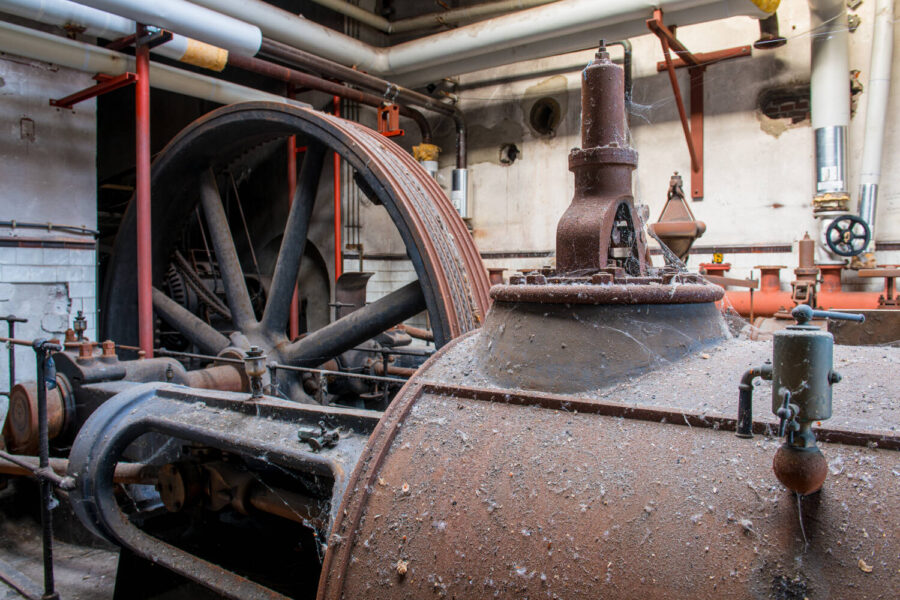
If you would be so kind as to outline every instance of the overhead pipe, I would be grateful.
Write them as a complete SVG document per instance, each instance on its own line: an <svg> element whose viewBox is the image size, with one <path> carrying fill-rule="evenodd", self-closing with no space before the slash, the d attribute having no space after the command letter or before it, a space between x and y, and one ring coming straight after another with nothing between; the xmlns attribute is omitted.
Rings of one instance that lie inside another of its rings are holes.
<svg viewBox="0 0 900 600"><path fill-rule="evenodd" d="M467 168L466 153L466 125L464 115L458 107L443 102L436 98L406 88L372 75L342 65L332 61L269 39L264 40L259 54L307 71L312 71L381 94L385 101L395 101L402 106L407 105L415 106L450 117L454 120L457 128L457 169Z"/></svg>
<svg viewBox="0 0 900 600"><path fill-rule="evenodd" d="M382 32L387 34L404 33L446 26L456 25L460 23L548 4L559 0L501 0L468 7L454 8L443 11L392 21L364 9L345 0L312 0L313 2Z"/></svg>
<svg viewBox="0 0 900 600"><path fill-rule="evenodd" d="M438 99L392 83L378 77L349 68L329 60L275 41L264 39L260 54L305 70L311 70L336 79L380 93L387 101L395 101L402 106L406 104L420 107L453 118L456 128L456 168L452 171L451 186L451 200L462 217L467 217L468 192L467 181L467 126L463 112L456 106L443 103Z"/></svg>
<svg viewBox="0 0 900 600"><path fill-rule="evenodd" d="M458 73L498 66L534 57L534 47L540 48L540 56L547 56L586 48L585 36L590 36L592 47L599 37L622 39L646 33L645 22L652 8L662 8L673 20L685 25L734 16L766 17L778 7L778 0L658 0L650 4L645 0L564 0L502 16L384 48L370 45L259 0L194 0L199 4L259 27L265 37L321 56L336 62L380 75L398 76L430 69L430 80Z"/></svg>
<svg viewBox="0 0 900 600"><path fill-rule="evenodd" d="M0 21L0 51L50 63L85 72L116 75L135 70L134 58L127 55L44 32ZM153 87L222 104L250 101L288 102L305 107L309 104L287 99L283 97L174 67L150 62L150 80Z"/></svg>
<svg viewBox="0 0 900 600"><path fill-rule="evenodd" d="M880 180L884 132L887 115L891 76L893 49L894 0L877 0L876 6L869 77L864 141L860 174L859 202L858 209L859 216L867 222L871 235L868 252L874 251L878 188Z"/></svg>
<svg viewBox="0 0 900 600"><path fill-rule="evenodd" d="M0 12L46 24L60 27L72 32L82 33L91 36L112 40L134 34L137 24L132 20L66 0L4 0L0 6ZM174 33L172 39L166 43L152 47L151 52L164 57L220 72L225 67L228 54L226 50Z"/></svg>
<svg viewBox="0 0 900 600"><path fill-rule="evenodd" d="M386 101L381 97L352 88L341 84L256 58L233 55L227 60L229 65L273 79L299 86L323 92L376 108L384 105ZM405 105L399 105L400 114L415 121L421 132L423 142L431 144L432 136L430 124L421 113Z"/></svg>
<svg viewBox="0 0 900 600"><path fill-rule="evenodd" d="M205 42L238 54L253 56L258 52L262 39L262 35L258 27L208 8L183 0L78 0L79 4L132 19L138 22L161 27Z"/></svg>

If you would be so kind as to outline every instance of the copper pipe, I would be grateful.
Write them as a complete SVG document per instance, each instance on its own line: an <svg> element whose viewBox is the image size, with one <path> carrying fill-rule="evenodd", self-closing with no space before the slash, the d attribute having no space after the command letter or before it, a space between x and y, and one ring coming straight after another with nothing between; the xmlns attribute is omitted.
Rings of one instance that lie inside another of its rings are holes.
<svg viewBox="0 0 900 600"><path fill-rule="evenodd" d="M397 325L397 329L406 333L412 337L418 339L425 341L434 341L433 332L423 329L411 326L405 324Z"/></svg>
<svg viewBox="0 0 900 600"><path fill-rule="evenodd" d="M414 375L417 370L414 368L400 367L389 365L385 371L384 365L380 362L375 362L373 365L373 370L376 375L394 375L408 378Z"/></svg>

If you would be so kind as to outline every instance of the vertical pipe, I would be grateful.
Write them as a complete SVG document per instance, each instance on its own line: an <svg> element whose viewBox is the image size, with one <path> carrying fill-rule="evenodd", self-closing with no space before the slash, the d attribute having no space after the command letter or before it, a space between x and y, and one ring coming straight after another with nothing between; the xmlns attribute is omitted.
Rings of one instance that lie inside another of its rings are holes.
<svg viewBox="0 0 900 600"><path fill-rule="evenodd" d="M288 155L287 170L288 184L289 212L293 204L293 201L296 190L297 177L296 136L290 136L288 139L287 150ZM295 283L290 307L289 322L289 339L294 341L299 335L299 299L297 285L296 281Z"/></svg>
<svg viewBox="0 0 900 600"><path fill-rule="evenodd" d="M877 196L880 179L884 133L891 79L893 47L894 7L894 0L878 0L876 7L869 80L864 143L860 173L859 204L858 208L859 216L865 220L869 226L872 238L866 251L874 252Z"/></svg>
<svg viewBox="0 0 900 600"><path fill-rule="evenodd" d="M334 197L334 249L335 271L335 281L339 278L342 273L341 230L341 182L340 171L341 161L340 156L335 150L333 159ZM334 110L334 115L340 118L340 96L333 96Z"/></svg>
<svg viewBox="0 0 900 600"><path fill-rule="evenodd" d="M55 600L59 598L55 590L53 566L52 529L51 504L53 500L52 495L51 482L42 475L39 479L39 486L41 498L41 511L44 581L44 600ZM48 352L44 345L45 340L35 340L34 345L36 359L37 381L37 398L39 441L39 468L45 472L49 469L49 439L47 407L45 362L48 358Z"/></svg>
<svg viewBox="0 0 900 600"><path fill-rule="evenodd" d="M153 330L151 241L150 138L150 117L149 46L140 43L140 39L147 34L144 25L137 25L135 61L137 79L135 87L136 155L137 254L138 319L139 325L139 346L144 352L146 358L153 358Z"/></svg>
<svg viewBox="0 0 900 600"><path fill-rule="evenodd" d="M845 0L809 0L811 24L811 117L816 146L816 195L846 196L848 191L846 167L847 159L847 133L850 117L848 30Z"/></svg>
<svg viewBox="0 0 900 600"><path fill-rule="evenodd" d="M15 365L15 344L8 344L9 362L9 380L8 391L10 396L15 383L16 372ZM7 316L8 336L11 340L15 338L15 319L14 315Z"/></svg>

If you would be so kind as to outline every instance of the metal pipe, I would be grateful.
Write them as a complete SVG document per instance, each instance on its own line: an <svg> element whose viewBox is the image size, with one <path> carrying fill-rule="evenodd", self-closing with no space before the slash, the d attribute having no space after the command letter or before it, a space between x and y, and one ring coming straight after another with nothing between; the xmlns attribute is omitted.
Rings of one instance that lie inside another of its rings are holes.
<svg viewBox="0 0 900 600"><path fill-rule="evenodd" d="M46 372L46 367L52 364L50 356L50 351L63 349L58 345L42 339L33 341L36 361L38 422L39 434L39 471L47 471L49 467L49 430L47 414L46 379L50 378L55 382L55 375ZM42 545L43 553L44 585L44 593L43 598L47 600L58 600L59 596L55 589L53 566L53 553L52 542L53 534L51 510L54 500L52 493L51 482L47 477L39 477L39 484L41 500Z"/></svg>
<svg viewBox="0 0 900 600"><path fill-rule="evenodd" d="M433 13L392 21L368 11L345 0L312 0L313 2L346 16L387 34L402 33L453 25L490 16L502 14L552 3L558 0L503 0L467 7L449 9L438 13Z"/></svg>
<svg viewBox="0 0 900 600"><path fill-rule="evenodd" d="M184 0L156 0L149 2L142 0L77 0L80 4L117 15L124 16L139 22L164 28L239 54L250 56L257 54L263 36L258 27L220 13L213 8L205 8Z"/></svg>
<svg viewBox="0 0 900 600"><path fill-rule="evenodd" d="M743 438L752 438L753 417L752 404L753 382L757 377L769 381L772 379L773 368L771 364L761 366L749 369L742 375L739 385L739 396L738 415L736 429L736 436Z"/></svg>
<svg viewBox="0 0 900 600"><path fill-rule="evenodd" d="M848 31L845 0L809 0L811 27L811 116L816 148L816 194L846 195L848 190L846 166L847 162L847 129L850 118Z"/></svg>
<svg viewBox="0 0 900 600"><path fill-rule="evenodd" d="M0 51L50 63L93 74L100 73L116 75L135 70L134 58L124 54L17 25L0 21ZM274 102L286 102L305 107L309 104L287 99L283 97L166 65L150 62L150 76L153 87L223 104L259 100Z"/></svg>
<svg viewBox="0 0 900 600"><path fill-rule="evenodd" d="M228 60L229 65L295 85L321 91L377 108L382 106L387 102L383 98L341 84L256 58L237 55L231 55ZM400 114L415 121L421 132L423 142L430 143L432 138L431 127L423 115L417 111L401 104L400 109Z"/></svg>
<svg viewBox="0 0 900 600"><path fill-rule="evenodd" d="M150 86L149 47L139 41L148 33L144 25L138 25L136 34L135 57L137 79L135 85L136 161L136 177L135 192L137 215L136 223L137 255L137 299L139 338L139 345L147 358L153 358L154 334L152 284L151 192L150 185L151 154L150 141Z"/></svg>
<svg viewBox="0 0 900 600"><path fill-rule="evenodd" d="M297 153L296 136L293 135L288 138L287 151L288 157L287 164L288 208L290 212L296 190L297 180ZM289 340L294 341L299 335L299 296L296 280L293 287L288 324L288 328Z"/></svg>
<svg viewBox="0 0 900 600"><path fill-rule="evenodd" d="M773 7L773 3L760 0L658 0L650 5L645 0L620 0L601 2L594 0L563 0L425 37L386 48L372 46L259 0L194 0L199 4L258 26L266 37L372 73L396 76L430 69L430 81L449 75L508 64L537 56L523 56L538 46L542 57L586 48L595 45L598 38L623 39L644 33L646 20L654 7L670 11L669 16L682 25L741 15L763 18L769 14L758 6ZM448 65L463 65L460 71ZM589 36L592 42L585 45L585 36Z"/></svg>
<svg viewBox="0 0 900 600"><path fill-rule="evenodd" d="M88 35L112 40L133 34L137 24L132 20L66 0L5 0L0 7L0 12L63 28L68 31L73 31ZM228 54L226 50L174 33L172 38L169 42L151 48L151 52L158 55L218 71L224 68Z"/></svg>
<svg viewBox="0 0 900 600"><path fill-rule="evenodd" d="M154 484L156 480L156 467L139 463L129 463L121 462L116 464L113 479L114 483L127 484ZM0 474L16 476L35 476L39 468L39 457L24 455L9 454L0 450ZM56 486L64 489L70 486L71 480L67 480L68 460L60 458L49 458L49 466L56 478L51 480Z"/></svg>
<svg viewBox="0 0 900 600"><path fill-rule="evenodd" d="M341 208L341 182L340 173L341 159L339 153L335 151L333 154L333 200L334 240L335 282L342 275L342 254L341 229L342 225ZM340 117L340 97L336 95L333 97L334 117Z"/></svg>
<svg viewBox="0 0 900 600"><path fill-rule="evenodd" d="M352 69L332 61L272 40L264 39L260 54L305 70L310 70L381 94L385 100L397 102L401 105L411 105L426 109L453 118L457 131L457 169L465 169L467 165L466 148L467 128L464 115L458 107L446 104L437 99L395 84L375 76Z"/></svg>
<svg viewBox="0 0 900 600"><path fill-rule="evenodd" d="M871 233L871 240L866 251L874 252L878 188L880 180L884 132L890 90L893 48L894 6L893 0L877 0L869 73L868 94L863 151L860 172L860 183L858 203L859 216L867 222Z"/></svg>

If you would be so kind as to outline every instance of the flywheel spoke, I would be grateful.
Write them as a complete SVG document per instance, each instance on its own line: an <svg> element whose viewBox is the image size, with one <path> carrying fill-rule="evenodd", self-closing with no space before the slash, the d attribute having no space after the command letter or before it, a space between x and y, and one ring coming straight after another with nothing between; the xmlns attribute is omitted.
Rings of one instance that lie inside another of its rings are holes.
<svg viewBox="0 0 900 600"><path fill-rule="evenodd" d="M283 333L287 325L292 298L305 245L326 149L320 144L311 144L305 154L300 175L285 228L261 325L270 332Z"/></svg>
<svg viewBox="0 0 900 600"><path fill-rule="evenodd" d="M170 298L162 291L154 287L152 297L154 309L159 316L204 352L216 354L230 344L229 339L191 312Z"/></svg>
<svg viewBox="0 0 900 600"><path fill-rule="evenodd" d="M227 218L216 183L214 175L210 169L201 179L201 200L213 247L224 284L227 301L232 314L233 323L237 329L244 330L256 323L255 317L243 272L230 231Z"/></svg>
<svg viewBox="0 0 900 600"><path fill-rule="evenodd" d="M415 281L393 292L371 304L367 305L295 342L288 347L286 353L288 364L299 366L316 366L342 353L408 319L426 309L426 302L419 283Z"/></svg>

